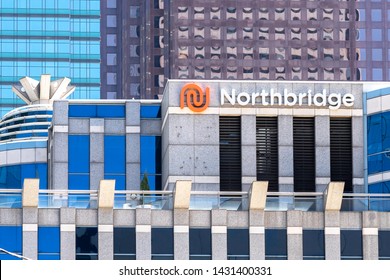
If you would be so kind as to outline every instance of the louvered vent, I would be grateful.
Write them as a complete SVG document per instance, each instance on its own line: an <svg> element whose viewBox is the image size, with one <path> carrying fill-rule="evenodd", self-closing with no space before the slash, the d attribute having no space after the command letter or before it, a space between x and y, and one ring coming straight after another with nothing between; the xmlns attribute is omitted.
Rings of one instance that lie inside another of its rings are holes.
<svg viewBox="0 0 390 280"><path fill-rule="evenodd" d="M277 117L257 117L256 122L256 150L257 172L257 181L269 181L268 191L278 191L278 179L279 175L278 170L278 121Z"/></svg>
<svg viewBox="0 0 390 280"><path fill-rule="evenodd" d="M220 188L221 191L241 191L242 187L241 186L241 118L234 116L221 116L220 119Z"/></svg>

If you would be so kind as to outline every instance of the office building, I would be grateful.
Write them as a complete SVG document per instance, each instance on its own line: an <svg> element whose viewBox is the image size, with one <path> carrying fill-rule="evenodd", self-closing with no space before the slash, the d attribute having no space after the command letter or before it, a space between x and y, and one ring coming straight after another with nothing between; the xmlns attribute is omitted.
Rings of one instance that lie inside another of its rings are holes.
<svg viewBox="0 0 390 280"><path fill-rule="evenodd" d="M1 73L0 88L0 117L14 108L24 104L11 94L11 86L18 83L20 78L28 76L38 80L42 73L50 74L54 80L64 77L70 77L79 90L72 97L82 99L91 98L96 99L100 97L100 1L52 0L24 1L15 1L1 0L0 5L0 21L1 25L0 42L0 69Z"/></svg>

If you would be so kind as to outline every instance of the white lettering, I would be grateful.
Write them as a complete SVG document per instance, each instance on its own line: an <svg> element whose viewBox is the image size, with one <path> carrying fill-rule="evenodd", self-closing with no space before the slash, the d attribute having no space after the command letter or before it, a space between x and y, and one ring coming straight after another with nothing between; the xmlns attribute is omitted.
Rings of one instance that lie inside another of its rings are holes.
<svg viewBox="0 0 390 280"><path fill-rule="evenodd" d="M269 93L266 93L264 89L263 89L260 95L261 95L262 105L268 105L270 104L266 101L266 97L269 96Z"/></svg>
<svg viewBox="0 0 390 280"><path fill-rule="evenodd" d="M236 93L235 89L232 89L232 95L230 96L226 90L222 89L221 90L221 105L224 105L225 103L225 97L231 105L235 105L236 99Z"/></svg>
<svg viewBox="0 0 390 280"><path fill-rule="evenodd" d="M290 106L294 106L297 102L297 95L293 93L289 93L287 89L285 89L284 92L284 101L285 105ZM289 98L292 98L293 101L290 101Z"/></svg>
<svg viewBox="0 0 390 280"><path fill-rule="evenodd" d="M237 103L242 106L243 106L247 105L250 101L251 98L249 94L245 92L240 92L242 93L238 94L237 99ZM245 98L244 102L242 98L243 97Z"/></svg>
<svg viewBox="0 0 390 280"><path fill-rule="evenodd" d="M354 95L353 95L350 93L343 95L342 101L343 105L347 107L350 107L354 105L354 99L355 101Z"/></svg>
<svg viewBox="0 0 390 280"><path fill-rule="evenodd" d="M328 98L328 102L330 106L328 107L331 109L339 109L341 105L341 95L335 93L331 93Z"/></svg>
<svg viewBox="0 0 390 280"><path fill-rule="evenodd" d="M322 93L323 94L319 93L318 93L314 95L313 100L315 106L326 106L326 89L324 89ZM321 101L318 100L318 98L321 98Z"/></svg>
<svg viewBox="0 0 390 280"><path fill-rule="evenodd" d="M270 100L271 105L275 105L274 104L275 97L277 97L277 103L280 107L282 104L282 97L280 93L277 93L273 91L275 90L271 89Z"/></svg>

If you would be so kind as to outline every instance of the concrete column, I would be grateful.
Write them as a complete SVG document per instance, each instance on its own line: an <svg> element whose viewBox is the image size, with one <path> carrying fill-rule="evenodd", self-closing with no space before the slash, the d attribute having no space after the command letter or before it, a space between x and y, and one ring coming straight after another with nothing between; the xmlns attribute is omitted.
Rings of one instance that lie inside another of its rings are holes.
<svg viewBox="0 0 390 280"><path fill-rule="evenodd" d="M98 260L113 260L114 249L113 247L114 243L113 230L113 209L107 208L99 208L98 211Z"/></svg>
<svg viewBox="0 0 390 280"><path fill-rule="evenodd" d="M68 107L68 100L63 100L61 101L55 101L53 105L53 125L52 144L53 148L51 156L51 165L52 169L50 173L50 179L51 185L53 189L68 189L68 134L69 130Z"/></svg>
<svg viewBox="0 0 390 280"><path fill-rule="evenodd" d="M140 102L126 102L126 190L139 190L140 188L141 175L140 164Z"/></svg>
<svg viewBox="0 0 390 280"><path fill-rule="evenodd" d="M256 159L256 115L241 115L241 147L242 151L241 155L242 163L242 191L248 191L252 183L257 180Z"/></svg>
<svg viewBox="0 0 390 280"><path fill-rule="evenodd" d="M212 242L212 260L227 260L227 210L221 210L211 210L211 223L212 225L211 230L212 238L211 236Z"/></svg>
<svg viewBox="0 0 390 280"><path fill-rule="evenodd" d="M289 115L278 115L278 126L279 160L279 191L294 192L294 170L293 147L293 116Z"/></svg>
<svg viewBox="0 0 390 280"><path fill-rule="evenodd" d="M330 181L331 174L330 167L330 116L315 116L315 152L316 174L316 192L323 192L326 188Z"/></svg>
<svg viewBox="0 0 390 280"><path fill-rule="evenodd" d="M22 255L27 258L35 260L38 258L38 213L39 191L39 179L25 179L23 185L22 199L23 213L23 225L22 229L23 233L23 239Z"/></svg>
<svg viewBox="0 0 390 280"><path fill-rule="evenodd" d="M151 209L143 208L137 208L136 211L136 260L150 260L151 258Z"/></svg>
<svg viewBox="0 0 390 280"><path fill-rule="evenodd" d="M302 211L287 211L287 252L289 260L303 260L303 232L302 227L303 223L302 216Z"/></svg>
<svg viewBox="0 0 390 280"><path fill-rule="evenodd" d="M378 212L367 211L362 213L363 219L363 227L362 231L363 237L363 260L378 260L379 256L379 250L378 229L379 221Z"/></svg>
<svg viewBox="0 0 390 280"><path fill-rule="evenodd" d="M189 253L190 255L189 248L189 209L174 209L173 213L174 217L174 260L189 260Z"/></svg>
<svg viewBox="0 0 390 280"><path fill-rule="evenodd" d="M363 116L356 116L352 118L352 147L353 169L353 192L363 192L367 191L364 186L364 133L361 132L364 131L363 124Z"/></svg>
<svg viewBox="0 0 390 280"><path fill-rule="evenodd" d="M100 181L104 179L104 119L95 119L91 118L90 121L90 189L94 190L98 189Z"/></svg>
<svg viewBox="0 0 390 280"><path fill-rule="evenodd" d="M332 211L325 211L324 215L325 217L325 260L340 260L341 256L341 251L340 228L340 211L330 210Z"/></svg>
<svg viewBox="0 0 390 280"><path fill-rule="evenodd" d="M75 260L76 252L76 208L60 208L60 215L60 252L61 260Z"/></svg>
<svg viewBox="0 0 390 280"><path fill-rule="evenodd" d="M265 238L264 215L264 210L249 210L249 239L250 247L249 245L250 253L250 260L265 260Z"/></svg>

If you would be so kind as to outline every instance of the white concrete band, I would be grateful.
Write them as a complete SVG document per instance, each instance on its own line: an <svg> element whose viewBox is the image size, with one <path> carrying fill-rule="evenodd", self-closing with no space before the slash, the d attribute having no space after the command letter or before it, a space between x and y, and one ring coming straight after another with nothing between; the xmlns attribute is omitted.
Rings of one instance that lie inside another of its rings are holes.
<svg viewBox="0 0 390 280"><path fill-rule="evenodd" d="M104 133L104 126L90 126L90 133Z"/></svg>
<svg viewBox="0 0 390 280"><path fill-rule="evenodd" d="M294 177L279 177L279 184L294 184Z"/></svg>
<svg viewBox="0 0 390 280"><path fill-rule="evenodd" d="M243 176L242 179L242 184L251 184L255 181L257 181L257 177Z"/></svg>
<svg viewBox="0 0 390 280"><path fill-rule="evenodd" d="M76 225L74 224L61 224L60 227L60 231L63 232L75 232L76 230Z"/></svg>
<svg viewBox="0 0 390 280"><path fill-rule="evenodd" d="M98 225L98 232L113 232L113 225Z"/></svg>
<svg viewBox="0 0 390 280"><path fill-rule="evenodd" d="M249 227L249 234L264 234L265 232L265 228L261 226L251 226L253 227Z"/></svg>
<svg viewBox="0 0 390 280"><path fill-rule="evenodd" d="M136 225L136 232L141 233L151 233L151 225Z"/></svg>
<svg viewBox="0 0 390 280"><path fill-rule="evenodd" d="M54 133L58 132L59 133L68 133L68 126L66 125L54 125L53 130Z"/></svg>
<svg viewBox="0 0 390 280"><path fill-rule="evenodd" d="M303 230L302 227L287 227L287 234L298 234L302 235L303 234Z"/></svg>
<svg viewBox="0 0 390 280"><path fill-rule="evenodd" d="M38 225L36 224L23 224L23 232L37 232L38 230Z"/></svg>
<svg viewBox="0 0 390 280"><path fill-rule="evenodd" d="M340 235L340 228L338 227L325 227L325 235Z"/></svg>
<svg viewBox="0 0 390 280"><path fill-rule="evenodd" d="M378 228L364 228L362 229L362 233L363 237L365 235L370 235L377 236L378 234Z"/></svg>
<svg viewBox="0 0 390 280"><path fill-rule="evenodd" d="M189 226L179 226L175 225L174 228L174 233L188 233L189 231Z"/></svg>
<svg viewBox="0 0 390 280"><path fill-rule="evenodd" d="M126 133L131 134L136 134L140 133L140 126L126 126Z"/></svg>
<svg viewBox="0 0 390 280"><path fill-rule="evenodd" d="M211 229L211 233L214 234L226 234L227 232L227 227L225 226L212 226Z"/></svg>

